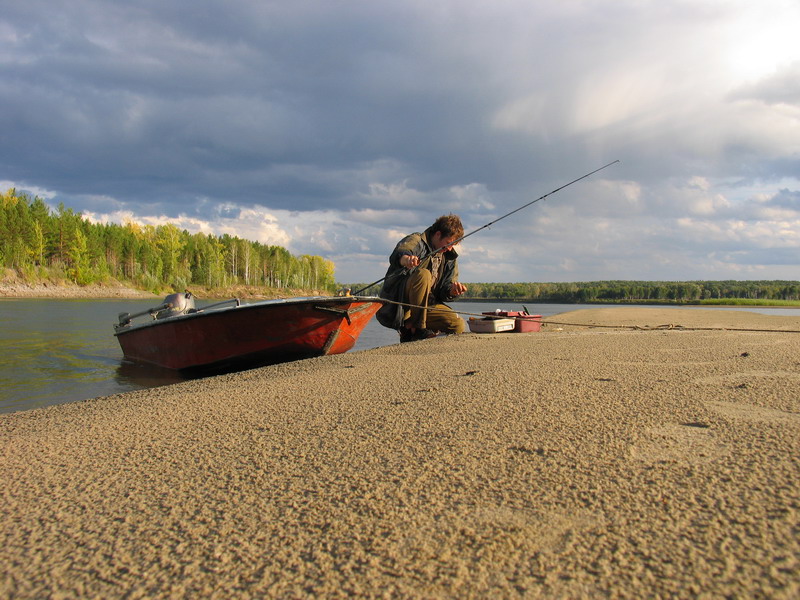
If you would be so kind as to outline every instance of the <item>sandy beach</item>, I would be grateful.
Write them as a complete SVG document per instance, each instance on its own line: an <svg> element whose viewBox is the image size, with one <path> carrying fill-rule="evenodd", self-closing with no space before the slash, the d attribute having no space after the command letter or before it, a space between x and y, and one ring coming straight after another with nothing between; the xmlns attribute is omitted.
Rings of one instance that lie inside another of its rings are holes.
<svg viewBox="0 0 800 600"><path fill-rule="evenodd" d="M27 412L0 415L0 563L0 598L225 598L384 597L393 598L800 597L800 318L723 311L618 307L576 311L551 317L541 333L456 336L292 363Z"/></svg>

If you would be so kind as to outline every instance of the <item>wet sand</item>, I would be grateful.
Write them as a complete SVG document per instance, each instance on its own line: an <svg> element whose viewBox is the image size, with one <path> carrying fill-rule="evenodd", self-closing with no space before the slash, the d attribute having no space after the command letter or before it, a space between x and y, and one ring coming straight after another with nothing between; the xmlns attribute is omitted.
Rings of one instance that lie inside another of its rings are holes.
<svg viewBox="0 0 800 600"><path fill-rule="evenodd" d="M305 361L28 412L0 415L0 530L0 597L38 598L317 597L485 598L590 597L799 597L800 589L800 332L800 317L774 317L745 312L640 308L587 309L553 316L541 333L457 336ZM650 326L650 330L591 328L589 324ZM676 327L762 329L771 331L693 330Z"/></svg>

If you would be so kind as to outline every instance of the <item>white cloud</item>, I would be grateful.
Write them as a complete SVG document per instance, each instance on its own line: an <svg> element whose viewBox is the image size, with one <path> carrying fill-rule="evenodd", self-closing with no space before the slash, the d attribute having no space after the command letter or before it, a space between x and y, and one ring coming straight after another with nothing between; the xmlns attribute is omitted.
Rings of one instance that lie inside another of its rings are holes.
<svg viewBox="0 0 800 600"><path fill-rule="evenodd" d="M96 213L84 211L83 216L93 223L114 223L122 225L129 222L141 225L150 225L156 227L170 223L193 234L198 233L219 236L227 234L232 236L259 242L266 245L290 246L292 238L283 230L277 217L269 212L253 209L243 209L234 217L221 217L212 221L181 215L174 217L163 215L136 215L130 211L124 210L107 213ZM228 209L236 208L228 205Z"/></svg>
<svg viewBox="0 0 800 600"><path fill-rule="evenodd" d="M6 180L0 180L0 191L6 192L4 191L11 189L15 189L20 193L25 192L37 196L43 200L49 200L54 198L58 195L57 192L49 190L32 185Z"/></svg>

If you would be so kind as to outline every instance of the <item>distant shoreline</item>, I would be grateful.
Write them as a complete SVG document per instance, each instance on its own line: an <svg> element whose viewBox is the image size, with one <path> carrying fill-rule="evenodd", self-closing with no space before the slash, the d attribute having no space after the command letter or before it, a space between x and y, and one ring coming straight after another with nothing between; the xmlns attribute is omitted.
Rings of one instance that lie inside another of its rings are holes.
<svg viewBox="0 0 800 600"><path fill-rule="evenodd" d="M702 307L708 306L719 307L735 307L744 308L751 307L800 308L800 302L789 304L773 300L753 301L741 299L730 299L718 301L686 302L678 302L667 300L637 300L615 301L608 300L602 301L587 301L574 303L566 302L557 302L549 300L538 300L511 298L461 298L454 303L493 303L491 302L538 305L536 304L582 305L602 307L603 306L647 306Z"/></svg>
<svg viewBox="0 0 800 600"><path fill-rule="evenodd" d="M33 284L20 281L0 282L0 299L112 299L116 298L127 299L152 299L163 298L168 292L157 294L123 285L117 282L110 284L95 284L83 286L67 282L45 282ZM234 297L256 300L305 296L329 295L330 294L316 290L281 289L281 290L242 286L223 288L211 291L192 286L188 289L197 297L203 299L226 299Z"/></svg>

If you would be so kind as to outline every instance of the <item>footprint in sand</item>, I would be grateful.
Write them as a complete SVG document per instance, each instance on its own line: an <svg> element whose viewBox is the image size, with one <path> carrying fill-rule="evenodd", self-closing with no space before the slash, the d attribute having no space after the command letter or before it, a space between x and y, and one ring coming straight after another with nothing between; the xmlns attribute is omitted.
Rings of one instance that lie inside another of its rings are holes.
<svg viewBox="0 0 800 600"><path fill-rule="evenodd" d="M739 419L753 421L777 423L782 423L795 426L800 425L800 413L788 412L776 409L768 408L750 404L710 401L705 403L706 406L724 416Z"/></svg>
<svg viewBox="0 0 800 600"><path fill-rule="evenodd" d="M728 387L740 386L742 382L767 381L784 381L788 382L792 385L796 385L800 380L800 373L785 371L745 371L737 373L704 377L694 380L694 383L705 385L720 385Z"/></svg>
<svg viewBox="0 0 800 600"><path fill-rule="evenodd" d="M673 424L652 428L648 431L649 439L641 442L631 447L631 455L634 459L649 463L668 462L678 462L690 464L701 464L709 462L730 453L730 448L718 438L713 430L706 423L692 422L693 423Z"/></svg>

